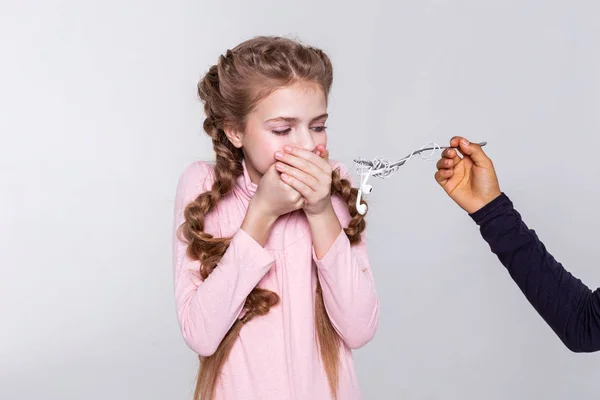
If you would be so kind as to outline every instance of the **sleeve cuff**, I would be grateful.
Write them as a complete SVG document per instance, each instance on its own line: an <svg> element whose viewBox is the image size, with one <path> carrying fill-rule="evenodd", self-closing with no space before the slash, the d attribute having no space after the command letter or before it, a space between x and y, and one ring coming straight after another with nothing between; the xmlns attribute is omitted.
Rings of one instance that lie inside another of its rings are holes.
<svg viewBox="0 0 600 400"><path fill-rule="evenodd" d="M481 225L488 220L500 214L506 210L513 208L513 204L506 194L503 191L500 195L480 209L473 213L469 214L469 215L477 225Z"/></svg>

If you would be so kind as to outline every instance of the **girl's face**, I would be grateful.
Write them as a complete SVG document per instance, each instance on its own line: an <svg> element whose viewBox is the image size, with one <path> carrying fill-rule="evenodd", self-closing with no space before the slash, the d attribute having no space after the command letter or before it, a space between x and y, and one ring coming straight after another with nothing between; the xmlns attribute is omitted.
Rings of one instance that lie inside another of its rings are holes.
<svg viewBox="0 0 600 400"><path fill-rule="evenodd" d="M301 82L285 87L275 91L258 103L254 110L248 117L245 130L241 132L231 131L227 132L230 141L237 147L243 150L249 175L253 183L258 183L261 177L275 161L274 155L275 151L283 151L284 145L289 145L315 152L318 145L327 146L327 138L325 124L328 116L326 96L318 84L310 82Z"/></svg>

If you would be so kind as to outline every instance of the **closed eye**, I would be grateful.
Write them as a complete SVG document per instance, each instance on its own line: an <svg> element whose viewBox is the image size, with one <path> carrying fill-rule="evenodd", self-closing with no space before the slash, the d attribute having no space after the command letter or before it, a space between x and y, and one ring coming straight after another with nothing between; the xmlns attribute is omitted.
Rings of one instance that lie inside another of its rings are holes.
<svg viewBox="0 0 600 400"><path fill-rule="evenodd" d="M279 135L284 135L288 134L291 130L291 128L286 128L288 129L280 130L274 130L270 131L274 134Z"/></svg>
<svg viewBox="0 0 600 400"><path fill-rule="evenodd" d="M292 128L285 128L287 129L277 130L271 130L272 133L276 135L285 135L291 132ZM326 131L327 127L325 126L314 126L316 127L311 127L311 128L314 132L321 133Z"/></svg>

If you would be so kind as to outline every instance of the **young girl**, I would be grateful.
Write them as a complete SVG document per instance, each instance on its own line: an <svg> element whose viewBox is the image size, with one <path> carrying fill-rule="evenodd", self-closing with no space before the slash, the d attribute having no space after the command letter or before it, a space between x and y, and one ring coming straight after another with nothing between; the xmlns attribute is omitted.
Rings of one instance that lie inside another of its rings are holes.
<svg viewBox="0 0 600 400"><path fill-rule="evenodd" d="M235 399L296 400L361 399L350 350L361 347L373 338L378 324L379 306L364 240L365 221L355 208L357 190L351 187L346 169L328 160L326 128L327 102L333 75L330 60L322 51L284 38L260 37L245 42L222 55L199 83L198 90L205 112L204 130L211 137L216 156L216 163L195 162L184 171L179 182L176 196L174 250L174 285L179 324L185 341L201 358L194 399L206 400Z"/></svg>

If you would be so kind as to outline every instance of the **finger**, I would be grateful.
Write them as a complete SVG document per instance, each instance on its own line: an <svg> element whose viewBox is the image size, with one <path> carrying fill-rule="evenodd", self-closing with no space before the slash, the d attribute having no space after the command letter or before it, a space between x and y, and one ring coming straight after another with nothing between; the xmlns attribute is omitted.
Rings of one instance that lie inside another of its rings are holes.
<svg viewBox="0 0 600 400"><path fill-rule="evenodd" d="M330 167L328 162L311 151L306 150L298 148L294 146L284 146L284 153L297 157L313 164L323 171L326 172L330 172Z"/></svg>
<svg viewBox="0 0 600 400"><path fill-rule="evenodd" d="M450 146L453 147L459 147L459 144L460 140L465 139L461 136L453 136L450 140Z"/></svg>
<svg viewBox="0 0 600 400"><path fill-rule="evenodd" d="M319 145L318 147L317 145L317 154L322 158L326 160L330 159L329 158L329 152L327 148L323 145Z"/></svg>
<svg viewBox="0 0 600 400"><path fill-rule="evenodd" d="M435 174L435 179L439 184L443 186L452 177L454 173L454 170L450 169L441 169L443 170L438 170Z"/></svg>
<svg viewBox="0 0 600 400"><path fill-rule="evenodd" d="M442 152L442 156L438 161L436 165L437 170L438 169L453 168L460 163L462 159L457 151L453 149L447 149Z"/></svg>
<svg viewBox="0 0 600 400"><path fill-rule="evenodd" d="M298 192L305 199L311 197L314 192L311 188L298 179L292 176L282 172L281 177L282 181L287 184Z"/></svg>
<svg viewBox="0 0 600 400"><path fill-rule="evenodd" d="M443 158L447 158L451 159L456 158L460 158L460 155L455 149L449 148L443 151L441 155Z"/></svg>
<svg viewBox="0 0 600 400"><path fill-rule="evenodd" d="M310 151L299 148L293 146L289 146L289 149L284 151L288 152L288 153L311 162L317 166L320 169L327 173L328 173L332 170L328 161L329 153L327 149L324 146L320 145L316 148L319 153L318 156L315 151Z"/></svg>
<svg viewBox="0 0 600 400"><path fill-rule="evenodd" d="M487 165L492 162L482 149L480 145L472 143L470 143L467 139L463 138L459 141L460 150L462 153L470 157L477 166Z"/></svg>
<svg viewBox="0 0 600 400"><path fill-rule="evenodd" d="M306 203L306 199L293 187L284 180L281 176L283 174L278 174L278 176L280 184L284 186L291 194L292 198L290 198L291 201L299 207L297 208L302 208Z"/></svg>
<svg viewBox="0 0 600 400"><path fill-rule="evenodd" d="M278 161L291 166L298 169L311 175L320 181L326 179L327 174L320 168L312 162L308 160L292 154L279 152L275 152L275 157ZM321 162L328 164L326 161L316 155L315 153L309 152L313 157Z"/></svg>
<svg viewBox="0 0 600 400"><path fill-rule="evenodd" d="M299 180L315 191L319 188L319 182L316 178L309 174L299 169L290 166L281 162L276 162L275 165L276 169L280 172L291 176Z"/></svg>
<svg viewBox="0 0 600 400"><path fill-rule="evenodd" d="M460 161L461 160L457 157L453 158L442 158L437 162L436 167L438 170L447 169L451 169L455 167Z"/></svg>

